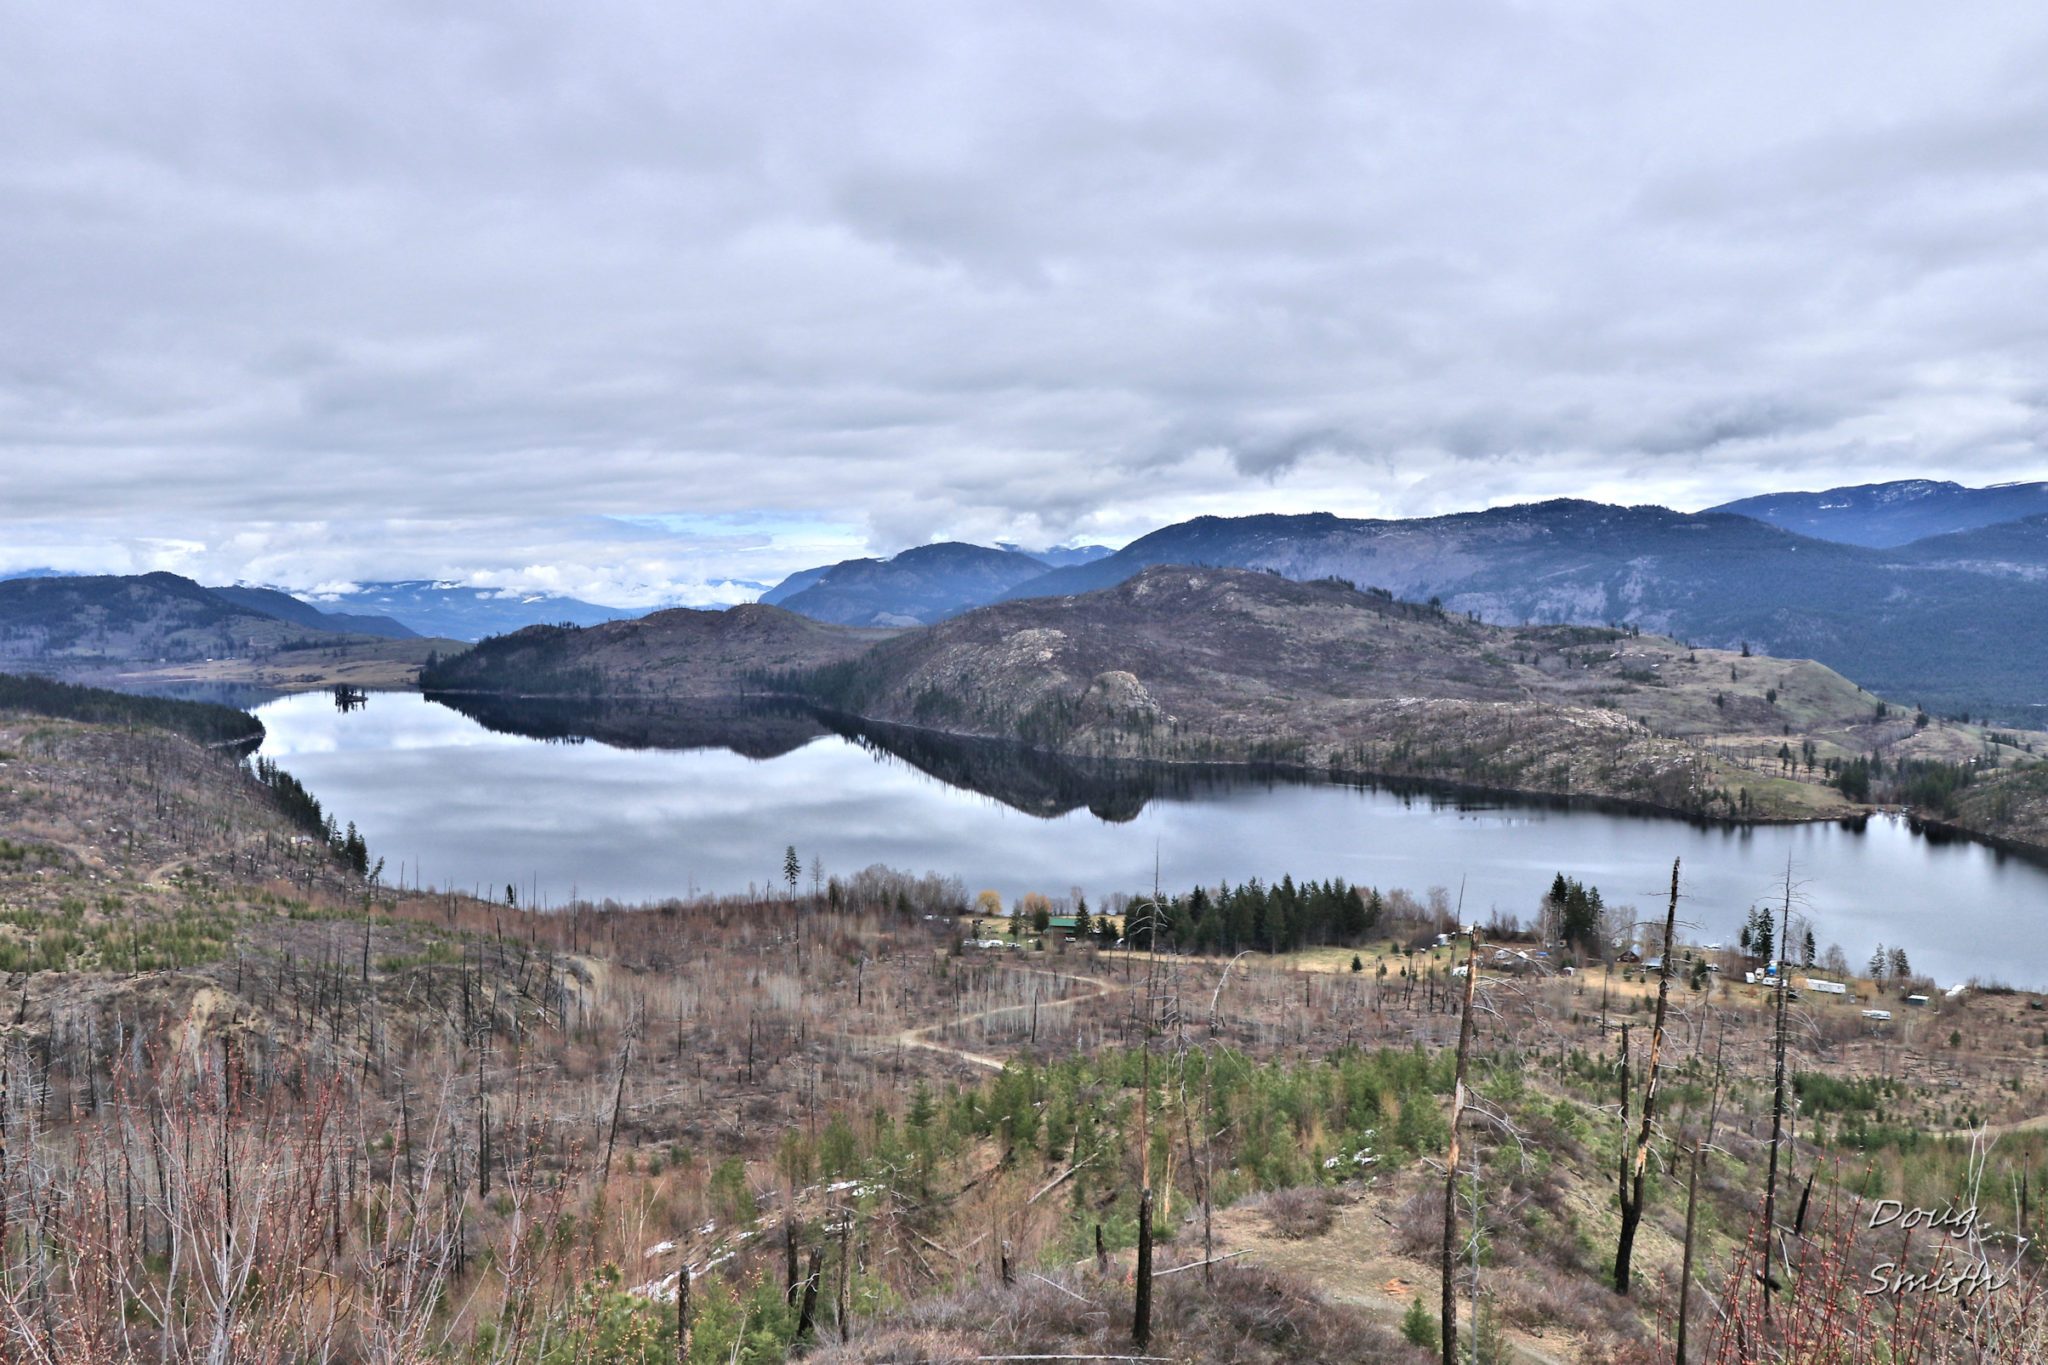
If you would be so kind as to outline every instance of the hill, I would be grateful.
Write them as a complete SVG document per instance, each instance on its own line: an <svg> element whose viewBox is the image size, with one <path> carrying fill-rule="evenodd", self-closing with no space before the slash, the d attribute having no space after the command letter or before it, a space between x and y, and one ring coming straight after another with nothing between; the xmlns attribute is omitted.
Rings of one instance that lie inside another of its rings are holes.
<svg viewBox="0 0 2048 1365"><path fill-rule="evenodd" d="M87 665L145 660L178 661L245 655L307 636L309 628L234 603L188 579L164 572L144 575L14 579L0 582L0 660L44 664ZM315 633L340 639L339 633L322 630Z"/></svg>
<svg viewBox="0 0 2048 1365"><path fill-rule="evenodd" d="M2048 482L2012 483L1974 489L1951 481L1906 480L1832 488L1818 492L1789 492L1760 495L1722 504L1707 511L1747 516L1808 537L1875 548L1899 547L1929 537L1964 531L2048 513Z"/></svg>
<svg viewBox="0 0 2048 1365"><path fill-rule="evenodd" d="M1847 808L1835 791L1795 780L1773 756L1789 735L1808 738L1832 760L1900 744L1932 758L1946 728L1921 726L1901 712L1879 717L1877 699L1820 664L1696 648L1627 630L1566 626L1499 627L1334 580L1296 582L1273 574L1162 566L1092 595L1002 603L899 638L798 682L819 703L873 720L1017 740L1069 754L1182 761L1280 761L1322 770L1439 778L1521 791L1605 795L1698 814L1796 814Z"/></svg>
<svg viewBox="0 0 2048 1365"><path fill-rule="evenodd" d="M1918 541L1895 552L1897 561L1931 569L1957 571L2019 580L2035 584L2048 584L2048 514Z"/></svg>
<svg viewBox="0 0 2048 1365"><path fill-rule="evenodd" d="M2048 590L2027 576L1981 572L1986 562L2006 563L2024 532L1992 527L1944 538L1940 546L1877 550L1808 539L1745 517L1559 501L1406 521L1344 519L1327 514L1206 517L1164 528L1095 563L1051 572L1009 591L1012 599L1082 593L1119 583L1153 564L1178 563L1270 570L1303 581L1332 575L1501 623L1624 624L1708 646L1816 659L1877 692L1943 711L2032 720L2048 697ZM2004 550L1975 551L1973 537Z"/></svg>
<svg viewBox="0 0 2048 1365"><path fill-rule="evenodd" d="M1043 560L1011 551L950 542L916 547L886 560L856 558L814 572L796 592L782 592L798 575L776 587L774 604L814 619L848 625L889 627L931 623L1001 596L1013 586L1044 574L1049 567Z"/></svg>
<svg viewBox="0 0 2048 1365"><path fill-rule="evenodd" d="M633 612L559 595L472 586L429 579L363 583L343 592L322 595L320 606L355 613L370 613L396 619L421 636L471 641L537 624L589 625L632 617Z"/></svg>
<svg viewBox="0 0 2048 1365"><path fill-rule="evenodd" d="M0 673L0 712L10 711L102 725L147 726L176 734L208 747L250 749L260 743L265 733L263 724L247 711L213 703L157 697L138 696L111 690L70 684L39 677Z"/></svg>
<svg viewBox="0 0 2048 1365"><path fill-rule="evenodd" d="M228 602L254 612L314 629L395 639L419 638L418 633L400 622L385 616L364 614L330 613L279 590L241 585L210 587L208 591Z"/></svg>
<svg viewBox="0 0 2048 1365"><path fill-rule="evenodd" d="M0 666L133 691L236 685L285 690L336 685L388 687L412 685L422 663L460 643L419 638L394 621L367 622L377 633L354 631L355 619L326 615L281 593L241 589L215 591L173 574L18 579L0 582Z"/></svg>
<svg viewBox="0 0 2048 1365"><path fill-rule="evenodd" d="M812 669L857 654L891 634L817 622L778 607L748 604L720 611L675 608L634 619L589 626L535 626L484 640L468 651L432 663L420 673L420 686L431 692L485 692L534 696L733 696L746 691L761 674Z"/></svg>

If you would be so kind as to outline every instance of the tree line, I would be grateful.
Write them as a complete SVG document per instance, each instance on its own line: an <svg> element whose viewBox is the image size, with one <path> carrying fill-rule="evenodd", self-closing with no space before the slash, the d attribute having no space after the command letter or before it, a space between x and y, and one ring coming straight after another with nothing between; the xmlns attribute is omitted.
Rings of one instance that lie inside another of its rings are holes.
<svg viewBox="0 0 2048 1365"><path fill-rule="evenodd" d="M66 683L38 676L0 673L0 710L14 710L52 718L99 724L148 726L168 730L203 744L259 744L266 733L260 720L245 711L218 704L133 695L101 688Z"/></svg>
<svg viewBox="0 0 2048 1365"><path fill-rule="evenodd" d="M1130 946L1149 950L1156 925L1161 950L1283 953L1310 946L1359 946L1385 916L1387 903L1378 890L1349 885L1342 879L1294 881L1290 873L1270 887L1256 878L1237 886L1197 887L1187 894L1159 899L1155 913L1153 897L1131 897L1124 921L1124 937Z"/></svg>

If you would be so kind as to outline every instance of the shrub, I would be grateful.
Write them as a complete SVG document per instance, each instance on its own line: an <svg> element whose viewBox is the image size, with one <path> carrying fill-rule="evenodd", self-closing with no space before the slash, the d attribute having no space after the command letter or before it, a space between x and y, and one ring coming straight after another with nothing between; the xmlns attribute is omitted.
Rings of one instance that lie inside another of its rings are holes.
<svg viewBox="0 0 2048 1365"><path fill-rule="evenodd" d="M1261 1207L1268 1225L1276 1236L1293 1239L1321 1236L1329 1230L1334 1220L1336 1199L1331 1191L1312 1187L1298 1187L1274 1192L1267 1196Z"/></svg>
<svg viewBox="0 0 2048 1365"><path fill-rule="evenodd" d="M1414 1345L1432 1351L1440 1350L1440 1327L1437 1314L1432 1313L1419 1292L1411 1299L1401 1324L1401 1333L1405 1340Z"/></svg>

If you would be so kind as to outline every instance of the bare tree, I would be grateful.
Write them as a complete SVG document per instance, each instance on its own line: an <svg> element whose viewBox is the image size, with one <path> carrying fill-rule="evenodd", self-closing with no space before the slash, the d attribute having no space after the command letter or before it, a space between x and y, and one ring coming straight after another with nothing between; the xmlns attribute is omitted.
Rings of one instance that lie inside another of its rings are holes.
<svg viewBox="0 0 2048 1365"><path fill-rule="evenodd" d="M1658 995L1644 1083L1640 1127L1629 1155L1625 1157L1619 1191L1621 1219L1614 1269L1614 1287L1617 1294L1629 1294L1633 1245L1644 1207L1649 1150L1653 1135L1672 968L1680 863L1674 859L1660 965ZM1623 1085L1627 1088L1627 1072L1624 1060ZM1625 1094L1623 1120L1626 1126L1627 1112Z"/></svg>
<svg viewBox="0 0 2048 1365"><path fill-rule="evenodd" d="M1783 884L1780 932L1774 945L1776 964L1776 1007L1773 1042L1774 1080L1771 1141L1769 1151L1762 1230L1763 1244L1760 1260L1764 1284L1762 1311L1765 1327L1770 1323L1771 1296L1776 1286L1771 1267L1776 1242L1775 1197L1786 1114L1787 1009L1788 1005L1787 947L1794 893L1791 865L1788 858Z"/></svg>
<svg viewBox="0 0 2048 1365"><path fill-rule="evenodd" d="M1440 1314L1442 1365L1455 1365L1457 1332L1455 1292L1457 1233L1457 1200L1456 1183L1460 1157L1460 1127L1467 1101L1466 1082L1474 1019L1474 1002L1478 972L1479 936L1475 930L1469 934L1464 993L1455 1068L1446 1159L1444 1198L1444 1220L1440 1267L1442 1280Z"/></svg>
<svg viewBox="0 0 2048 1365"><path fill-rule="evenodd" d="M1675 1365L1686 1365L1689 1315L1693 1274L1697 1196L1700 1171L1706 1151L1711 1148L1716 1127L1724 1077L1725 1024L1717 1046L1714 1083L1704 1133L1695 1133L1689 1145L1689 1166L1679 1302L1675 1335Z"/></svg>

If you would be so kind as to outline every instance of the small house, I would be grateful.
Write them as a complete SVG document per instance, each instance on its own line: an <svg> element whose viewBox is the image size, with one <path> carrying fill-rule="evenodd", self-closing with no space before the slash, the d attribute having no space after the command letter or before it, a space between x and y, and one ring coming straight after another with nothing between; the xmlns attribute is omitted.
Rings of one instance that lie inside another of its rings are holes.
<svg viewBox="0 0 2048 1365"><path fill-rule="evenodd" d="M1905 997L1905 1002L1908 1006L1925 1007L1929 1002L1929 997L1921 994L1913 994Z"/></svg>

